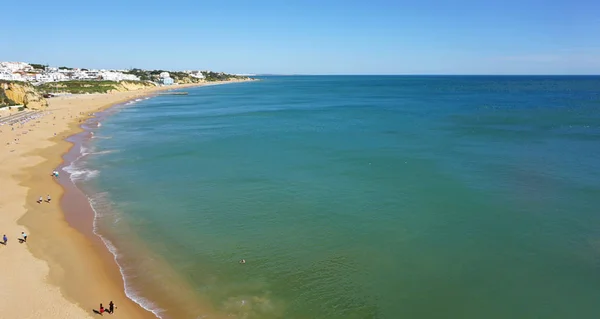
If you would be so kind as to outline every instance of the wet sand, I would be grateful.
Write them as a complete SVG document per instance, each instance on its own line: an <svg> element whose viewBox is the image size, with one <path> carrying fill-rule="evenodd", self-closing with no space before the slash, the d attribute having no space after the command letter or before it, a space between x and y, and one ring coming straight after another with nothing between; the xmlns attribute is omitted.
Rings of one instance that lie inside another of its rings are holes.
<svg viewBox="0 0 600 319"><path fill-rule="evenodd" d="M92 231L93 214L83 194L77 189L64 182L60 183L49 175L63 163L63 156L73 144L65 139L82 131L80 124L89 118L89 114L129 100L148 95L160 90L189 87L198 85L182 85L175 87L166 87L110 94L73 95L49 99L50 106L39 117L22 125L0 126L0 177L2 188L0 195L0 236L7 234L8 245L0 245L0 259L3 265L0 275L0 309L2 318L83 318L99 316L93 312L102 302L106 308L111 300L117 305L114 318L155 318L155 315L139 306L125 295L123 281L112 255ZM28 234L27 242L20 244L17 240L23 230ZM47 195L51 195L51 202L36 203L41 195L45 200ZM66 216L63 210L70 211Z"/></svg>

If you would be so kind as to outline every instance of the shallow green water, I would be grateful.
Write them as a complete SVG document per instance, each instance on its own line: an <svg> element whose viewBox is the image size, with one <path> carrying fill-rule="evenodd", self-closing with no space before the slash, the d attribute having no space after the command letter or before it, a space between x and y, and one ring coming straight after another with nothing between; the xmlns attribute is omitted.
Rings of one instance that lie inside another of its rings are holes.
<svg viewBox="0 0 600 319"><path fill-rule="evenodd" d="M133 277L128 289L141 299L145 290L134 282L166 280L159 271L151 271L153 259L137 255L136 243L127 240L134 235L149 244L153 254L160 256L197 292L197 297L212 304L217 312L248 318L590 318L600 317L600 214L600 77L269 77L259 82L189 89L189 96L161 96L119 108L98 127L79 166L89 174L80 174L99 214L98 229L117 246L126 275Z"/></svg>

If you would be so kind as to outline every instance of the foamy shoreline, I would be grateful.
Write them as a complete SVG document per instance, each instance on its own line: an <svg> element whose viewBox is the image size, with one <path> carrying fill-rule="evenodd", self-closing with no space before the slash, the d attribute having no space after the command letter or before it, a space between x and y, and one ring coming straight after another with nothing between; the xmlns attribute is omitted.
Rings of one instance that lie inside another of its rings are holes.
<svg viewBox="0 0 600 319"><path fill-rule="evenodd" d="M74 145L65 139L82 131L80 124L89 118L88 114L95 112L163 90L178 89L199 85L195 84L107 94L74 95L52 98L44 116L26 123L13 131L10 126L0 126L0 142L3 146L0 155L0 179L4 188L0 195L0 235L7 234L9 244L0 246L0 258L3 262L3 270L0 274L0 310L2 318L86 318L94 316L92 309L97 309L101 301L106 307L111 299L117 306L114 316L124 318L157 318L154 314L145 310L126 296L121 275L116 263L108 264L104 260L109 253L107 249L72 227L67 221L59 203L65 194L65 190L50 177L50 173L61 164L63 155ZM36 204L37 197L52 195L52 203ZM17 239L23 230L29 235L27 243L19 244Z"/></svg>
<svg viewBox="0 0 600 319"><path fill-rule="evenodd" d="M81 125L82 131L67 138L74 146L63 156L64 162L60 165L60 170L64 172L65 177L60 182L67 194L73 193L72 196L79 196L79 201L85 203L77 205L64 205L63 211L67 218L69 214L75 215L84 211L83 215L91 215L92 219L91 221L85 216L84 225L80 225L76 222L70 224L75 228L89 237L94 241L100 239L105 249L111 254L109 264L114 263L118 268L123 285L125 295L141 307L160 318L161 309L157 307L149 300L137 295L128 284L126 275L122 266L118 261L118 253L117 249L111 241L99 233L97 224L98 218L98 212L95 206L93 198L83 190L76 185L76 182L94 177L99 172L80 168L76 165L80 160L90 155L94 155L99 154L83 146L94 136L90 136L96 123L101 123L104 119L112 115L106 113L117 107L127 107L147 99L151 98L151 96L146 96L115 104L108 108L95 113L94 117L89 118Z"/></svg>

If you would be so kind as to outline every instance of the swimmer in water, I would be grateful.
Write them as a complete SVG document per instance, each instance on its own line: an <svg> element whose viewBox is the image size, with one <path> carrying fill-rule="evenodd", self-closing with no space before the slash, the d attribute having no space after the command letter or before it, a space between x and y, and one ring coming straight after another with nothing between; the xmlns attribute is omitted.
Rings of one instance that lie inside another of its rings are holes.
<svg viewBox="0 0 600 319"><path fill-rule="evenodd" d="M241 264L245 264L246 262L246 260L244 259L242 259L238 262Z"/></svg>

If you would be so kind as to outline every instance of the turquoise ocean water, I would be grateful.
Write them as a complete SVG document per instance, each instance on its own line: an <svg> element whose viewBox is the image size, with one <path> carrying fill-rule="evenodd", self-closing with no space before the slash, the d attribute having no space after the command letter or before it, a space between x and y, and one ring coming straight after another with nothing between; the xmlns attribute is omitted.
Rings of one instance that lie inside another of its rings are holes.
<svg viewBox="0 0 600 319"><path fill-rule="evenodd" d="M82 149L87 155L70 167L74 179L88 194L97 213L96 231L109 241L123 269L130 295L165 318L173 317L174 308L190 307L183 300L194 300L204 306L186 311L190 318L210 318L217 313L245 319L303 318L600 318L600 77L531 77L301 76L297 77L264 77L262 81L187 89L189 96L161 96L114 108Z"/></svg>

